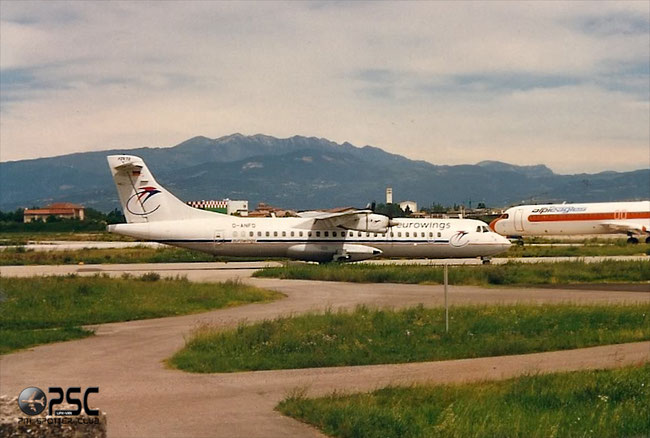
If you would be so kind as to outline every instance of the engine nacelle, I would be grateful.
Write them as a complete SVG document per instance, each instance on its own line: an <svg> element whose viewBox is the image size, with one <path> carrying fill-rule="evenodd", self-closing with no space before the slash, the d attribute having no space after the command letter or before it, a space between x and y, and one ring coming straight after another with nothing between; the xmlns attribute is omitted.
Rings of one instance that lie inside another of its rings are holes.
<svg viewBox="0 0 650 438"><path fill-rule="evenodd" d="M288 248L287 253L288 257L297 259L321 262L342 261L360 261L381 255L382 251L376 248L367 245L347 244L326 244L312 243L310 244L300 244L294 245Z"/></svg>
<svg viewBox="0 0 650 438"><path fill-rule="evenodd" d="M357 213L341 223L339 227L350 230L366 232L379 233L383 234L387 232L389 227L395 224L386 216L374 213Z"/></svg>

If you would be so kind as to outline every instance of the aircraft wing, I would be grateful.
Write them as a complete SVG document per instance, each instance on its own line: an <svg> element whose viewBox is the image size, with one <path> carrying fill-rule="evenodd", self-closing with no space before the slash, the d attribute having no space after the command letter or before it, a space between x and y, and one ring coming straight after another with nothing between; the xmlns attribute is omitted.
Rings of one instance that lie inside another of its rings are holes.
<svg viewBox="0 0 650 438"><path fill-rule="evenodd" d="M383 233L387 232L388 227L392 225L390 219L386 216L374 213L370 209L356 210L352 209L347 211L337 212L309 211L298 213L299 218L314 219L314 225L318 228L339 228L362 231Z"/></svg>
<svg viewBox="0 0 650 438"><path fill-rule="evenodd" d="M312 219L323 220L344 217L348 217L360 214L369 214L374 213L370 210L359 210L351 209L346 211L338 212L314 211L309 211L301 212L297 213L298 216L304 218L310 218Z"/></svg>
<svg viewBox="0 0 650 438"><path fill-rule="evenodd" d="M631 232L640 234L649 232L646 227L640 224L637 224L626 221L608 221L600 224L605 227L610 231L627 232Z"/></svg>

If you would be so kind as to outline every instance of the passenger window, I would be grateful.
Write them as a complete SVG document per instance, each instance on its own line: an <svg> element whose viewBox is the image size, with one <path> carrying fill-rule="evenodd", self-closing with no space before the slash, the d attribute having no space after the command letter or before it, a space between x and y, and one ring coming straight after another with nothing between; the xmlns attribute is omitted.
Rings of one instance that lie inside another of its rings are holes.
<svg viewBox="0 0 650 438"><path fill-rule="evenodd" d="M291 237L294 237L295 233L294 235L294 231L291 231L290 233Z"/></svg>
<svg viewBox="0 0 650 438"><path fill-rule="evenodd" d="M360 232L358 232L358 237L361 237L362 235L362 233Z"/></svg>
<svg viewBox="0 0 650 438"><path fill-rule="evenodd" d="M438 232L437 235L437 237L441 237L441 232Z"/></svg>
<svg viewBox="0 0 650 438"><path fill-rule="evenodd" d="M366 237L370 237L370 233L367 232L366 235Z"/></svg>
<svg viewBox="0 0 650 438"><path fill-rule="evenodd" d="M277 237L278 236L278 232L276 231L273 232L274 237Z"/></svg>
<svg viewBox="0 0 650 438"><path fill-rule="evenodd" d="M253 237L254 236L254 232L252 231L249 232L249 237Z"/></svg>
<svg viewBox="0 0 650 438"><path fill-rule="evenodd" d="M320 231L316 231L316 236L319 237L320 237L321 234Z"/></svg>
<svg viewBox="0 0 650 438"><path fill-rule="evenodd" d="M299 231L299 237L303 237L303 231Z"/></svg>
<svg viewBox="0 0 650 438"><path fill-rule="evenodd" d="M409 232L405 232L405 237L409 237L410 236Z"/></svg>
<svg viewBox="0 0 650 438"><path fill-rule="evenodd" d="M282 233L282 237L286 237L286 233L284 230Z"/></svg>
<svg viewBox="0 0 650 438"><path fill-rule="evenodd" d="M390 235L390 237L394 237L394 234L391 230Z"/></svg>
<svg viewBox="0 0 650 438"><path fill-rule="evenodd" d="M429 232L429 237L432 238L433 237L433 233L431 232Z"/></svg>
<svg viewBox="0 0 650 438"><path fill-rule="evenodd" d="M329 237L329 231L325 231L324 233L324 237Z"/></svg>
<svg viewBox="0 0 650 438"><path fill-rule="evenodd" d="M337 237L337 232L335 231L333 231L332 235L334 236L332 237Z"/></svg>
<svg viewBox="0 0 650 438"><path fill-rule="evenodd" d="M374 238L377 238L378 236L378 234L376 233L374 233Z"/></svg>
<svg viewBox="0 0 650 438"><path fill-rule="evenodd" d="M260 231L258 231L257 234L258 237L261 237L262 236L262 232Z"/></svg>
<svg viewBox="0 0 650 438"><path fill-rule="evenodd" d="M426 237L425 236L425 232L422 232L421 235L422 238Z"/></svg>
<svg viewBox="0 0 650 438"><path fill-rule="evenodd" d="M266 231L265 234L266 237L269 237L270 236L270 232L268 231Z"/></svg>
<svg viewBox="0 0 650 438"><path fill-rule="evenodd" d="M400 232L398 232L397 235L398 237L402 237L402 233Z"/></svg>
<svg viewBox="0 0 650 438"><path fill-rule="evenodd" d="M308 237L312 237L312 233L310 230L308 233Z"/></svg>

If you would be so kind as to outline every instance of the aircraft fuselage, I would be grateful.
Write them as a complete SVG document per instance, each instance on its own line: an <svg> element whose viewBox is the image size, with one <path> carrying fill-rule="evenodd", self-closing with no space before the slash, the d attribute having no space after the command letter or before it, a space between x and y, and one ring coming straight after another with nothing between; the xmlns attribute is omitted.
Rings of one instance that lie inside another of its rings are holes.
<svg viewBox="0 0 650 438"><path fill-rule="evenodd" d="M314 220L299 218L243 218L218 216L213 220L204 219L115 225L109 227L109 231L141 239L151 240L175 246L202 251L216 255L250 257L285 257L313 261L330 261L338 256L346 260L361 260L381 255L385 257L439 258L464 257L486 257L505 251L510 246L510 242L488 229L486 224L480 221L467 219L394 219L395 223L386 234L351 230L320 228L314 225Z"/></svg>

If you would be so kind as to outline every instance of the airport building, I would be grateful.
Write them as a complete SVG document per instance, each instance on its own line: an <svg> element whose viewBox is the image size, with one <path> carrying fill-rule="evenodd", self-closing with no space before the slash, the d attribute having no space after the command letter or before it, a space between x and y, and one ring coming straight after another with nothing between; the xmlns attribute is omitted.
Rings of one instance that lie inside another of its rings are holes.
<svg viewBox="0 0 650 438"><path fill-rule="evenodd" d="M235 200L225 199L223 200L210 200L188 201L187 204L195 208L212 211L225 214L244 216L248 216L248 200Z"/></svg>
<svg viewBox="0 0 650 438"><path fill-rule="evenodd" d="M45 222L49 216L53 216L59 218L84 220L85 216L83 206L71 203L53 203L42 209L24 209L24 223L29 223L33 221L38 220Z"/></svg>
<svg viewBox="0 0 650 438"><path fill-rule="evenodd" d="M272 206L266 203L260 202L255 210L251 211L249 214L250 217L296 217L297 215L296 211L277 207Z"/></svg>

